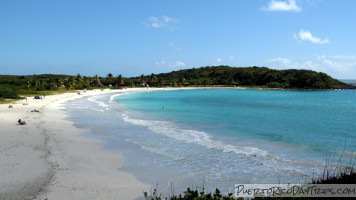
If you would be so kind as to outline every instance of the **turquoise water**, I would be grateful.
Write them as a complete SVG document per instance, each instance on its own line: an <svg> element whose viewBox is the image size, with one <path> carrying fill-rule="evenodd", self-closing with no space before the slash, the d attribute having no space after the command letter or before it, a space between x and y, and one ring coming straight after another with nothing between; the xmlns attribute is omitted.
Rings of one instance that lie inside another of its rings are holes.
<svg viewBox="0 0 356 200"><path fill-rule="evenodd" d="M122 96L116 100L130 109L163 117L181 124L186 124L196 129L213 135L229 137L229 140L260 140L270 142L287 144L309 154L303 159L314 159L319 156L319 161L325 161L326 153L343 152L345 147L349 151L356 150L356 91L283 91L261 90L211 89L209 90L181 90L140 93Z"/></svg>
<svg viewBox="0 0 356 200"><path fill-rule="evenodd" d="M203 89L199 90L179 90L151 91L118 95L112 94L93 96L72 101L66 105L70 115L69 119L75 122L76 126L87 130L86 135L103 141L105 150L120 153L124 158L124 164L121 169L133 174L140 180L154 187L158 184L159 191L169 193L172 184L177 194L188 187L203 186L208 191L214 191L217 187L225 193L234 191L234 185L244 183L305 183L322 174L328 157L333 158L336 164L341 156L341 162L346 165L355 157L356 141L356 91L292 91L213 89Z"/></svg>

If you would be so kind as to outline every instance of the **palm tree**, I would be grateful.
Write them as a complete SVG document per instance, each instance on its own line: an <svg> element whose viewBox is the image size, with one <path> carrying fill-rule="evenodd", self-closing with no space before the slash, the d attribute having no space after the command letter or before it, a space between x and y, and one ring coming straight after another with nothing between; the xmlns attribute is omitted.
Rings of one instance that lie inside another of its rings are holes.
<svg viewBox="0 0 356 200"><path fill-rule="evenodd" d="M112 84L113 80L113 76L110 72L109 74L108 72L106 80L108 84Z"/></svg>
<svg viewBox="0 0 356 200"><path fill-rule="evenodd" d="M66 89L69 90L74 88L74 81L73 77L72 77L65 79L64 84Z"/></svg>
<svg viewBox="0 0 356 200"><path fill-rule="evenodd" d="M145 76L142 74L140 77L140 83L142 84L146 83Z"/></svg>
<svg viewBox="0 0 356 200"><path fill-rule="evenodd" d="M185 80L185 78L184 77L180 77L178 82L178 86L180 86L184 84Z"/></svg>
<svg viewBox="0 0 356 200"><path fill-rule="evenodd" d="M28 88L30 88L35 89L37 85L37 81L34 79L28 82Z"/></svg>
<svg viewBox="0 0 356 200"><path fill-rule="evenodd" d="M75 78L75 83L77 84L81 83L81 82L83 79L83 77L79 74L77 74Z"/></svg>
<svg viewBox="0 0 356 200"><path fill-rule="evenodd" d="M151 83L153 85L157 78L155 74L153 73L152 73L149 78L150 85Z"/></svg>
<svg viewBox="0 0 356 200"><path fill-rule="evenodd" d="M201 84L204 86L207 86L208 82L209 81L205 78L201 80Z"/></svg>
<svg viewBox="0 0 356 200"><path fill-rule="evenodd" d="M56 83L55 85L54 79L47 78L47 80L46 78L43 82L44 88L46 90L54 90L52 89L56 88Z"/></svg>
<svg viewBox="0 0 356 200"><path fill-rule="evenodd" d="M159 76L157 78L158 84L161 88L163 82L161 77Z"/></svg>
<svg viewBox="0 0 356 200"><path fill-rule="evenodd" d="M62 86L63 85L63 81L59 78L56 78L55 81L56 85L58 88Z"/></svg>
<svg viewBox="0 0 356 200"><path fill-rule="evenodd" d="M119 74L117 78L117 84L119 87L125 85L124 80L121 74Z"/></svg>
<svg viewBox="0 0 356 200"><path fill-rule="evenodd" d="M101 83L99 78L98 75L96 75L93 77L92 84L93 86L97 86L95 87L101 86Z"/></svg>
<svg viewBox="0 0 356 200"><path fill-rule="evenodd" d="M227 81L228 85L232 86L236 84L235 83L233 79L229 78L228 79Z"/></svg>

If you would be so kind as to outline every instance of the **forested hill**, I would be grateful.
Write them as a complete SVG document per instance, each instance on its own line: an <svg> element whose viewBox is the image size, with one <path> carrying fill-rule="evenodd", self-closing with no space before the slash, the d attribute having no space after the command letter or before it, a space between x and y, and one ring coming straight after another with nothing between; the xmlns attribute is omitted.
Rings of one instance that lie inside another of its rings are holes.
<svg viewBox="0 0 356 200"><path fill-rule="evenodd" d="M304 89L355 89L356 87L347 84L335 79L324 73L307 70L298 70L294 69L284 70L276 70L263 67L239 67L241 68L226 66L216 66L212 67L205 67L181 70L168 73L164 73L157 75L164 80L176 80L182 82L183 80L185 84L214 85L232 85L255 86L263 86L273 88Z"/></svg>
<svg viewBox="0 0 356 200"><path fill-rule="evenodd" d="M110 73L105 77L100 77L97 75L90 77L82 76L78 73L76 76L47 74L37 75L16 76L12 75L0 75L0 99L15 98L19 98L19 95L32 94L37 94L37 91L77 90L86 89L111 87L114 88L145 86L149 85L154 87L171 86L244 86L271 88L302 89L356 89L356 87L332 78L326 74L308 70L297 70L293 69L287 70L275 70L262 67L249 67L239 68L227 66L217 66L213 67L205 67L188 69L166 73L146 75L142 75L138 77L124 78L120 73L117 77Z"/></svg>

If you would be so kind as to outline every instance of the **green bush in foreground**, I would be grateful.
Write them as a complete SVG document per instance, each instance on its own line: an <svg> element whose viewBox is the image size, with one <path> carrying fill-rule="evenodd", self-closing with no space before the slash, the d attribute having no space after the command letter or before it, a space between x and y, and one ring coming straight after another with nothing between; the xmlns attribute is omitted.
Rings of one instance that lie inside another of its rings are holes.
<svg viewBox="0 0 356 200"><path fill-rule="evenodd" d="M241 200L245 199L241 197L239 198L234 198L232 192L227 195L222 195L219 189L215 189L215 193L211 193L205 194L204 187L201 192L197 189L192 189L188 188L187 190L177 196L173 195L169 197L162 197L162 194L158 194L156 188L149 194L145 191L144 194L145 200ZM341 172L335 176L327 178L321 178L323 179L313 181L312 184L356 184L356 174L352 168L349 172L341 173ZM326 200L336 200L351 199L353 198L337 197L331 197L327 198L323 197L256 197L252 200Z"/></svg>
<svg viewBox="0 0 356 200"><path fill-rule="evenodd" d="M189 188L181 194L177 196L174 195L170 197L166 197L163 199L168 200L234 200L237 198L234 198L232 192L227 195L222 195L219 189L215 189L215 193L209 193L205 194L204 189L204 187L201 192L197 189L193 190ZM155 188L151 194L146 193L148 192L144 192L144 196L146 200L162 200L162 194L157 194L157 190ZM243 198L238 198L241 199Z"/></svg>

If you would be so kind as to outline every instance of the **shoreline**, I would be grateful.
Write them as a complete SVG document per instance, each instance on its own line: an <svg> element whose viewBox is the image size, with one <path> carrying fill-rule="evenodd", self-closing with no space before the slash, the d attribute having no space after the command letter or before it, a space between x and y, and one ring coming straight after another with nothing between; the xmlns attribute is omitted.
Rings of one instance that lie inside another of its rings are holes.
<svg viewBox="0 0 356 200"><path fill-rule="evenodd" d="M133 88L118 90L90 90L79 95L75 93L69 93L47 96L43 99L28 99L28 105L22 105L26 100L20 100L12 104L14 108L8 108L8 104L0 104L0 123L1 127L0 136L0 172L2 179L0 179L0 199L50 199L132 199L143 198L143 191L150 191L151 186L140 181L132 174L120 170L125 160L120 154L106 151L103 147L103 141L85 136L86 129L81 129L74 126L74 122L67 119L68 114L63 105L68 101L90 96L108 94L113 96L127 93L172 90L205 89L226 89L219 87L215 88L207 87L202 88L196 87L184 87L182 88ZM19 118L26 121L28 125L22 126L16 124ZM41 110L39 113L29 111L33 109ZM247 89L245 88L227 88L231 89Z"/></svg>
<svg viewBox="0 0 356 200"><path fill-rule="evenodd" d="M126 199L135 199L143 196L143 191L148 191L151 187L139 181L134 175L119 170L123 163L123 158L119 154L106 151L102 149L103 145L101 141L84 136L85 130L75 127L72 122L66 119L67 114L62 105L67 101L91 95L97 95L110 93L115 94L130 92L144 91L147 89L139 89L92 91L88 91L80 95L73 93L69 93L47 96L43 99L27 99L28 105L22 105L26 100L20 100L12 104L14 108L8 108L8 104L0 104L0 122L2 129L0 136L0 171L2 179L0 181L0 199ZM19 118L26 121L27 125L20 126L16 123ZM33 109L40 110L40 113L29 111Z"/></svg>

